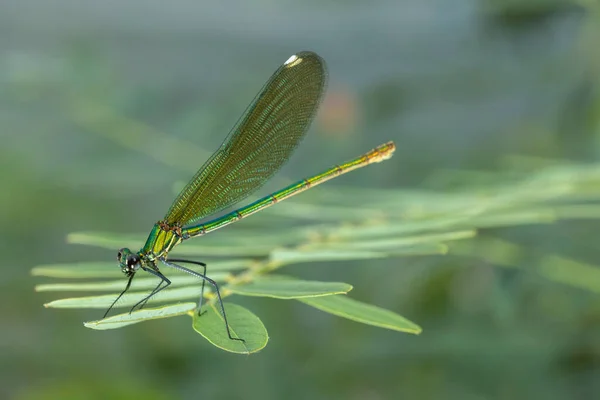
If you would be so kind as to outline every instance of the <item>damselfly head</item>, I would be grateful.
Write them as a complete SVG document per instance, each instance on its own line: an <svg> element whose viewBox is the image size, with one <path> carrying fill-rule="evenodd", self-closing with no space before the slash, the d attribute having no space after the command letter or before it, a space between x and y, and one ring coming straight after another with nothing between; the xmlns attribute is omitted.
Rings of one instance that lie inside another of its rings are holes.
<svg viewBox="0 0 600 400"><path fill-rule="evenodd" d="M123 248L118 251L117 258L121 268L122 272L126 275L130 275L139 269L141 265L141 261L139 255L130 251L128 248Z"/></svg>

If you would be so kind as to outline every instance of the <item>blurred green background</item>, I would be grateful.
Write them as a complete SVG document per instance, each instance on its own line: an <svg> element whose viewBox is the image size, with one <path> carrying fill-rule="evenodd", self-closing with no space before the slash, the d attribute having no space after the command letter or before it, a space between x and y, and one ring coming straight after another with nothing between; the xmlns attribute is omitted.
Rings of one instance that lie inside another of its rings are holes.
<svg viewBox="0 0 600 400"><path fill-rule="evenodd" d="M454 255L303 265L284 271L306 279L341 280L354 284L353 297L396 311L424 327L421 336L406 335L336 318L295 302L242 298L244 304L262 318L272 338L263 352L245 357L219 351L193 332L186 317L149 322L106 333L83 328L82 321L99 318L97 310L46 310L41 305L54 297L34 291L30 268L43 263L114 260L116 252L66 244L65 237L71 231L147 232L169 207L176 186L187 180L217 146L272 72L293 53L306 49L316 51L327 61L330 75L328 94L311 132L285 168L263 193L359 154L390 139L399 145L393 160L355 172L315 190L332 190L338 185L406 190L431 186L442 192L481 176L456 171L488 171L487 178L502 174L507 156L591 164L599 158L600 117L598 35L600 16L596 1L504 1L380 0L369 2L313 1L236 1L213 2L4 0L0 4L0 250L3 257L0 284L0 397L14 399L169 399L173 398L354 399L588 399L600 396L600 305L597 291L564 284L540 275L535 266L539 256L548 253L598 266L597 220L580 219L552 224L483 229L478 239L501 238L519 245L518 268L505 268L480 258ZM153 138L141 147L139 137ZM227 230L218 233L227 241Z"/></svg>

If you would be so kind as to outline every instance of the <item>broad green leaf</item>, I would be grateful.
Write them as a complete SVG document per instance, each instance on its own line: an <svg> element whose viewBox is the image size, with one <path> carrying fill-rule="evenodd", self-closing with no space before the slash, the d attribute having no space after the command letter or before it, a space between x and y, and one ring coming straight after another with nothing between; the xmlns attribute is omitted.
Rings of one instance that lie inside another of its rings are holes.
<svg viewBox="0 0 600 400"><path fill-rule="evenodd" d="M294 299L342 294L349 292L353 288L349 284L337 282L329 282L309 281L293 279L272 279L267 278L259 278L249 283L237 285L230 285L227 289L233 293L241 295L269 297L283 299Z"/></svg>
<svg viewBox="0 0 600 400"><path fill-rule="evenodd" d="M106 318L101 320L86 322L83 325L89 328L99 330L104 330L120 328L129 325L149 320L165 318L187 314L195 310L197 304L189 302L153 308L148 308L135 311L131 313L125 313Z"/></svg>
<svg viewBox="0 0 600 400"><path fill-rule="evenodd" d="M300 299L298 300L326 312L342 317L363 323L388 329L417 334L421 333L421 328L417 325L403 317L391 311L355 300L342 295Z"/></svg>
<svg viewBox="0 0 600 400"><path fill-rule="evenodd" d="M242 354L248 354L257 352L266 346L269 338L265 327L260 319L254 314L242 306L230 303L224 303L229 327L232 337L242 338L244 342L230 339L227 334L226 327L223 317L218 310L218 304L211 304L201 316L194 314L193 321L193 328L215 346L230 352Z"/></svg>

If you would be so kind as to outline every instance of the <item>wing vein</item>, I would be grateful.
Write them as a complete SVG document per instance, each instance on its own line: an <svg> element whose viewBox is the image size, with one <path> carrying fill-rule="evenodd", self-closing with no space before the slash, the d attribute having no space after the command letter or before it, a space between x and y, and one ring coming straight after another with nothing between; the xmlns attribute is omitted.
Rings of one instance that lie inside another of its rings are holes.
<svg viewBox="0 0 600 400"><path fill-rule="evenodd" d="M219 148L204 164L180 193L171 206L164 219L167 224L184 226L229 207L247 197L258 189L276 172L284 165L306 133L316 113L325 89L327 76L324 61L313 52L299 52L294 62L284 64L273 74L236 124Z"/></svg>

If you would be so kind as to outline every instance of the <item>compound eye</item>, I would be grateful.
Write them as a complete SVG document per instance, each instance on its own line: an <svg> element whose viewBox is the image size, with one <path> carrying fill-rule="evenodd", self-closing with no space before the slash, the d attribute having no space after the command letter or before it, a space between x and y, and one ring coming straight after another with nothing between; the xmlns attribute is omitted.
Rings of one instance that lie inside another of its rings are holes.
<svg viewBox="0 0 600 400"><path fill-rule="evenodd" d="M117 254L117 260L120 261L122 256L122 252L119 250Z"/></svg>
<svg viewBox="0 0 600 400"><path fill-rule="evenodd" d="M136 255L131 255L127 257L127 266L130 267L136 265L139 261L139 257Z"/></svg>

